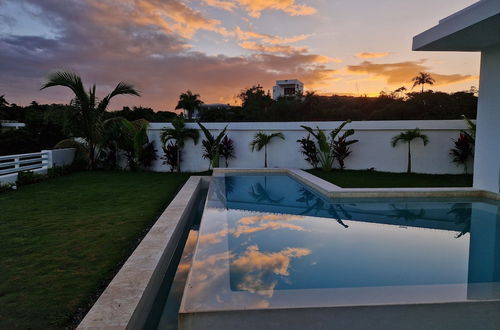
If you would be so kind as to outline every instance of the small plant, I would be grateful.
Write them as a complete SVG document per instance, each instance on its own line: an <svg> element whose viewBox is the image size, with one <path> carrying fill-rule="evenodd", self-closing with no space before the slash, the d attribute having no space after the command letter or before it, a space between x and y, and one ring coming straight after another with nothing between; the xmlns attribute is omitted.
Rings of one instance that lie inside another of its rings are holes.
<svg viewBox="0 0 500 330"><path fill-rule="evenodd" d="M16 189L16 185L13 183L9 183L5 184L0 184L0 193Z"/></svg>
<svg viewBox="0 0 500 330"><path fill-rule="evenodd" d="M27 185L40 182L45 180L49 177L47 175L34 173L33 171L23 171L18 173L18 178L17 176L16 184L18 187Z"/></svg>
<svg viewBox="0 0 500 330"><path fill-rule="evenodd" d="M206 138L202 141L202 145L204 152L202 157L209 160L209 171L211 166L214 168L219 167L222 146L221 144L224 137L226 137L227 126L219 133L217 137L213 136L208 129L198 122L198 124L202 130Z"/></svg>
<svg viewBox="0 0 500 330"><path fill-rule="evenodd" d="M178 164L180 164L180 160L177 159L182 155L178 152L178 148L176 144L172 142L169 142L169 143L163 146L164 156L161 158L165 161L162 163L170 166L170 172L172 172L177 169Z"/></svg>
<svg viewBox="0 0 500 330"><path fill-rule="evenodd" d="M335 157L333 150L333 144L337 136L346 124L350 123L352 121L347 120L334 130L330 132L330 138L328 138L326 134L317 127L316 131L310 127L306 126L300 126L303 128L316 138L317 148L318 151L317 154L322 170L327 171L331 171Z"/></svg>
<svg viewBox="0 0 500 330"><path fill-rule="evenodd" d="M421 139L425 147L429 143L429 139L428 139L427 135L421 133L419 127L414 129L408 130L397 135L392 138L391 143L392 147L396 147L399 142L403 142L408 144L408 154L407 173L411 173L411 142L415 139Z"/></svg>
<svg viewBox="0 0 500 330"><path fill-rule="evenodd" d="M461 130L461 133L467 136L472 147L472 154L474 151L475 140L476 134L476 124L464 115L462 115L462 118L465 122L468 128L465 130Z"/></svg>
<svg viewBox="0 0 500 330"><path fill-rule="evenodd" d="M473 153L473 147L469 136L461 132L458 139L453 140L454 144L454 148L450 149L450 156L452 157L452 161L458 165L463 165L465 174L467 174L467 164L469 160Z"/></svg>
<svg viewBox="0 0 500 330"><path fill-rule="evenodd" d="M318 165L319 161L318 156L318 152L315 144L313 140L310 139L310 134L305 138L304 138L297 140L301 147L301 153L305 156L305 160L309 163L316 169Z"/></svg>
<svg viewBox="0 0 500 330"><path fill-rule="evenodd" d="M265 156L264 163L266 169L268 164L267 161L267 146L271 141L274 138L280 138L283 140L285 140L283 133L279 132L278 133L266 134L262 132L259 132L255 134L254 138L250 144L250 145L252 152L256 149L259 151L263 148L264 148Z"/></svg>
<svg viewBox="0 0 500 330"><path fill-rule="evenodd" d="M227 135L222 139L221 146L221 151L220 155L224 158L226 169L228 166L228 160L232 158L235 158L234 144L233 140L227 137Z"/></svg>
<svg viewBox="0 0 500 330"><path fill-rule="evenodd" d="M176 159L177 161L176 168L179 173L182 160L181 153L187 139L192 139L195 145L197 144L199 137L199 132L195 129L185 127L185 120L181 117L176 117L172 122L173 128L168 128L163 130L161 134L161 139L163 146L162 148L165 150L165 144L171 140L175 140L176 149L177 155Z"/></svg>
<svg viewBox="0 0 500 330"><path fill-rule="evenodd" d="M336 140L333 141L333 154L335 158L338 162L341 170L345 169L345 160L352 152L350 149L350 145L358 142L358 140L347 140L348 137L354 135L354 129L350 129L345 131L343 135L339 136Z"/></svg>

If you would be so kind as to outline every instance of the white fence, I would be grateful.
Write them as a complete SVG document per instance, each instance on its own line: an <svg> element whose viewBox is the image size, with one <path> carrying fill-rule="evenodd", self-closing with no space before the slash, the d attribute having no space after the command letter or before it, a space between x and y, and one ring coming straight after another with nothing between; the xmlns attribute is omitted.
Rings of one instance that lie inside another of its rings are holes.
<svg viewBox="0 0 500 330"><path fill-rule="evenodd" d="M59 166L70 165L73 161L75 153L75 148L68 148L66 149L44 150L40 152L36 153L19 154L15 155L0 156L0 184L13 183L17 180L18 173L24 171L32 171L41 174L46 173L49 168Z"/></svg>
<svg viewBox="0 0 500 330"><path fill-rule="evenodd" d="M407 144L402 144L393 149L390 143L392 137L405 130L419 128L429 137L429 144L425 147L419 139L412 142L412 170L417 173L450 174L463 173L463 167L459 167L452 162L449 152L453 145L452 139L458 138L461 129L467 129L462 120L430 120L426 121L357 121L346 125L345 129L354 128L356 133L351 138L360 140L351 146L352 153L350 157L346 159L346 169L364 169L373 168L378 171L401 172L406 171L407 161ZM215 135L228 124L228 137L234 141L235 153L236 158L229 161L229 166L236 168L255 168L264 166L264 152L251 152L249 145L256 132L261 131L266 133L283 132L285 140L277 139L273 140L268 147L268 167L275 167L298 168L306 169L312 167L305 160L296 141L301 138L307 136L307 132L299 126L304 125L328 131L335 129L342 122L246 122L244 123L209 123L203 124ZM204 171L208 169L209 161L202 158L201 140L204 136L200 130L200 142L195 146L192 141L187 141L182 156L183 161L181 167L183 171L193 172ZM169 171L169 167L163 164L160 136L162 128L171 127L169 123L151 123L148 133L150 139L155 140L155 147L158 151L158 159L153 163L152 170L157 171ZM196 123L187 123L190 128L200 128ZM472 169L472 161L467 168ZM221 166L225 166L222 159Z"/></svg>

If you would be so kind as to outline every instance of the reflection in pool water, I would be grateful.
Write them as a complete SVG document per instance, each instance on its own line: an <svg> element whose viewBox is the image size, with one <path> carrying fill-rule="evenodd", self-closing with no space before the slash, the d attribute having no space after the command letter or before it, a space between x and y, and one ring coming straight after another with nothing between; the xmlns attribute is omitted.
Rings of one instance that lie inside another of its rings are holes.
<svg viewBox="0 0 500 330"><path fill-rule="evenodd" d="M238 175L215 177L211 184L185 300L185 309L204 309L298 306L378 303L452 301L499 298L497 285L500 280L500 224L497 204L476 200L452 199L329 199L286 175ZM298 292L301 296L301 302L290 298Z"/></svg>

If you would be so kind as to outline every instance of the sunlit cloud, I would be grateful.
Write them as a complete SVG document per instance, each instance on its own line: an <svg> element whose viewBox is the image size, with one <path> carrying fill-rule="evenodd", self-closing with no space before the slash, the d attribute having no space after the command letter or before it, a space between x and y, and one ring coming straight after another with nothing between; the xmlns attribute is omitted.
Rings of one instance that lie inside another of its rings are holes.
<svg viewBox="0 0 500 330"><path fill-rule="evenodd" d="M275 220L286 221L303 220L306 218L303 216L284 214L267 214L265 215L253 216L243 217L238 220L238 224L249 225L251 225L262 221Z"/></svg>
<svg viewBox="0 0 500 330"><path fill-rule="evenodd" d="M312 251L305 248L287 248L277 252L272 252L268 253L260 251L257 245L253 245L248 247L244 253L238 256L231 262L231 266L234 270L234 272L240 274L241 278L238 282L238 289L260 294L270 296L272 295L277 282L273 275L289 276L290 263L292 259L310 255Z"/></svg>
<svg viewBox="0 0 500 330"><path fill-rule="evenodd" d="M391 53L387 52L364 52L360 53L357 53L355 57L367 59L368 58L380 58L388 56Z"/></svg>
<svg viewBox="0 0 500 330"><path fill-rule="evenodd" d="M231 1L213 0L203 0L205 4L212 6L231 11L233 10L236 3L242 8L246 10L249 16L256 18L260 17L262 12L268 10L278 10L293 16L311 15L316 13L316 9L307 5L296 3L296 0L235 0Z"/></svg>
<svg viewBox="0 0 500 330"><path fill-rule="evenodd" d="M306 231L303 227L296 225L288 223L278 222L269 222L265 223L261 223L257 226L247 226L245 225L239 226L231 233L236 237L246 234L251 234L262 231L269 230L287 229L291 230L300 231Z"/></svg>
<svg viewBox="0 0 500 330"><path fill-rule="evenodd" d="M246 41L239 43L239 46L245 49L259 52L268 53L294 54L295 53L303 53L307 52L307 48L300 48L292 46L286 45L269 45L259 44L255 42L251 41Z"/></svg>
<svg viewBox="0 0 500 330"><path fill-rule="evenodd" d="M274 36L268 34L264 34L252 31L247 31L243 30L239 27L236 27L235 32L237 37L241 40L245 40L258 39L265 43L274 44L285 44L292 43L304 40L311 36L304 34L290 37L286 37Z"/></svg>
<svg viewBox="0 0 500 330"><path fill-rule="evenodd" d="M420 72L425 71L430 73L435 80L435 85L445 85L476 79L478 78L472 75L452 74L440 74L428 71L428 67L424 65L425 59L417 61L411 61L392 63L377 64L369 61L365 61L358 65L351 65L347 66L347 70L352 73L359 74L368 74L375 78L385 79L390 84L407 84L411 82L412 78L416 76Z"/></svg>
<svg viewBox="0 0 500 330"><path fill-rule="evenodd" d="M231 1L215 0L202 0L206 5L215 7L220 8L225 10L230 11L234 10L237 4Z"/></svg>

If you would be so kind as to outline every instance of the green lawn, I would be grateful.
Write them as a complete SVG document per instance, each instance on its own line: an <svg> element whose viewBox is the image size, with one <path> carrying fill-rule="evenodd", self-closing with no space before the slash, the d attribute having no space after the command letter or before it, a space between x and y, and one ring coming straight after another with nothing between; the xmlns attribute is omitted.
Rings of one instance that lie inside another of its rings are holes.
<svg viewBox="0 0 500 330"><path fill-rule="evenodd" d="M23 187L19 190L0 194L0 329L43 329L68 327L77 313L83 313L91 302L91 297L95 296L111 278L136 245L139 239L156 219L190 175L186 174L111 172L80 172Z"/></svg>
<svg viewBox="0 0 500 330"><path fill-rule="evenodd" d="M472 187L472 175L442 175L416 174L381 172L361 170L334 170L330 172L325 172L319 169L315 170L308 170L308 172L334 184L344 188L385 188L408 187Z"/></svg>

